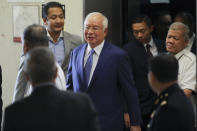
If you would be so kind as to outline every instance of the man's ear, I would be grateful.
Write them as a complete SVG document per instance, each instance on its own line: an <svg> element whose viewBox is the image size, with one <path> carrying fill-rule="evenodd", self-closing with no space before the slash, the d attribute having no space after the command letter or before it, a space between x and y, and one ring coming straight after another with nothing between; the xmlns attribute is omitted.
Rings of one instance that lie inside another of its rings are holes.
<svg viewBox="0 0 197 131"><path fill-rule="evenodd" d="M47 26L48 25L47 20L47 18L43 18L44 25Z"/></svg>
<svg viewBox="0 0 197 131"><path fill-rule="evenodd" d="M153 32L154 28L154 26L152 24L150 27L150 31Z"/></svg>
<svg viewBox="0 0 197 131"><path fill-rule="evenodd" d="M23 44L23 53L25 54L29 51L29 47L25 41Z"/></svg>
<svg viewBox="0 0 197 131"><path fill-rule="evenodd" d="M152 71L151 73L151 77L153 82L156 82L157 80L157 79L154 73Z"/></svg>
<svg viewBox="0 0 197 131"><path fill-rule="evenodd" d="M29 76L25 71L24 73L25 77L28 82L30 80Z"/></svg>
<svg viewBox="0 0 197 131"><path fill-rule="evenodd" d="M106 37L108 33L108 28L105 28L104 31L104 37Z"/></svg>

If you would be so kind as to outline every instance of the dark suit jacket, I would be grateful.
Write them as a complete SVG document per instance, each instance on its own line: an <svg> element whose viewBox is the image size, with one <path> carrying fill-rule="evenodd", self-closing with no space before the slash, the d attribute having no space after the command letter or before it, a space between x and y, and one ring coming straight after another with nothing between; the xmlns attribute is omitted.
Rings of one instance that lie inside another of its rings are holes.
<svg viewBox="0 0 197 131"><path fill-rule="evenodd" d="M177 84L173 84L175 85L170 86L159 95L155 103L155 109L153 113L152 114L151 120L148 126L148 131L194 131L194 115L193 108L189 100Z"/></svg>
<svg viewBox="0 0 197 131"><path fill-rule="evenodd" d="M0 68L0 131L1 129L2 114L2 104L3 106L2 97L2 85L1 87L2 83L2 74L1 65Z"/></svg>
<svg viewBox="0 0 197 131"><path fill-rule="evenodd" d="M99 57L97 65L95 69L91 80L88 89L85 85L84 70L84 56L85 50L87 46L87 43L80 46L74 49L71 55L68 71L67 78L67 88L73 87L73 92L86 92L92 99L98 111L101 128L102 131L122 131L123 125L123 110L122 95L121 90L125 95L125 99L128 106L128 110L131 116L131 123L134 125L140 125L140 112L137 93L133 80L132 72L128 62L128 58L125 52L121 49L109 43L105 42L103 48Z"/></svg>
<svg viewBox="0 0 197 131"><path fill-rule="evenodd" d="M91 102L86 95L82 94L76 94L68 92L61 91L56 88L53 84L47 84L36 88L30 96L7 107L5 111L4 126L3 131L97 131L96 114Z"/></svg>
<svg viewBox="0 0 197 131"><path fill-rule="evenodd" d="M140 107L142 115L147 115L151 113L152 111L152 105L156 97L156 95L151 89L148 82L148 76L147 78L148 72L148 58L147 53L142 43L137 42L137 41L134 40L124 46L123 48L125 49L129 56L132 70L133 70L135 84L137 89L140 101ZM164 52L165 50L165 45L159 41L155 39L154 38L154 42L156 45L158 52Z"/></svg>

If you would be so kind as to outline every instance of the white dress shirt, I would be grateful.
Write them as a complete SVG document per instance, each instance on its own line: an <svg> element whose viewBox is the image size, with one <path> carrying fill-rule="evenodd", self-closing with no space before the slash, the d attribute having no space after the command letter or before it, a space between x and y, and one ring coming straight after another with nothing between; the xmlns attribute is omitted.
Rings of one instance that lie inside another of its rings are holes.
<svg viewBox="0 0 197 131"><path fill-rule="evenodd" d="M144 43L144 47L147 52L146 47L146 45L149 44L150 46L150 50L153 56L155 56L159 53L158 52L157 48L153 40L152 35L151 37L151 41L150 39L149 43Z"/></svg>
<svg viewBox="0 0 197 131"><path fill-rule="evenodd" d="M186 89L191 89L192 91L196 91L195 86L196 88L196 56L186 48L185 49L176 54L175 56L177 59L179 63L179 70L178 79L178 83L183 90Z"/></svg>
<svg viewBox="0 0 197 131"><path fill-rule="evenodd" d="M103 42L94 48L95 53L93 55L93 62L90 74L88 85L89 85L90 82L93 75L93 73L96 67L100 54L104 45L104 40ZM85 52L84 61L84 68L85 66L85 65L90 54L90 52L92 49L89 45L88 43L88 45Z"/></svg>
<svg viewBox="0 0 197 131"><path fill-rule="evenodd" d="M24 64L25 56L23 55L22 57L21 55L20 66L17 77L15 85L14 93L13 98L13 102L17 101L25 97L30 95L32 92L32 86L30 82L28 81L27 80L24 73ZM57 62L56 64L58 72L57 73L57 77L55 81L55 85L56 85L58 89L62 90L66 90L66 85L64 73L62 69Z"/></svg>

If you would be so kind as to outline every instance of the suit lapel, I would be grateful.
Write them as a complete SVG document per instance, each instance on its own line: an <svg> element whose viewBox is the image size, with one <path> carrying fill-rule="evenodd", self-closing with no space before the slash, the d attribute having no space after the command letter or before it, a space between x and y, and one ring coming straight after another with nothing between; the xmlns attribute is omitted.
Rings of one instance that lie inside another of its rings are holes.
<svg viewBox="0 0 197 131"><path fill-rule="evenodd" d="M86 45L85 43L79 51L77 55L78 56L76 61L78 62L77 65L76 65L79 72L80 78L81 83L82 83L81 87L82 87L84 91L86 87L85 78L84 65L84 61L85 51L88 44L86 42Z"/></svg>
<svg viewBox="0 0 197 131"><path fill-rule="evenodd" d="M102 72L102 70L104 66L104 65L106 62L108 55L105 54L107 53L109 49L109 45L105 40L105 42L100 55L95 69L91 80L89 86L90 87L94 86L93 85L93 84L99 76L99 72Z"/></svg>
<svg viewBox="0 0 197 131"><path fill-rule="evenodd" d="M138 58L139 61L142 62L143 64L140 65L145 66L147 67L147 60L148 60L148 56L147 56L147 53L146 50L145 50L144 45L142 43L136 42L138 48L138 50L136 50L137 51L137 55L139 53L139 55L135 57ZM139 58L138 57L139 57Z"/></svg>
<svg viewBox="0 0 197 131"><path fill-rule="evenodd" d="M66 56L69 52L71 47L70 48L71 40L66 32L64 32L64 42L65 50L65 54Z"/></svg>

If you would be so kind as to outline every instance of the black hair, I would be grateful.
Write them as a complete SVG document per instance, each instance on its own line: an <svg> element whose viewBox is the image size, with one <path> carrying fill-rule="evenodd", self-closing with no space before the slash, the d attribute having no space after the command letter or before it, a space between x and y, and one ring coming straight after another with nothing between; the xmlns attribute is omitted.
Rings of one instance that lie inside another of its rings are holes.
<svg viewBox="0 0 197 131"><path fill-rule="evenodd" d="M172 54L168 53L160 53L162 54L158 54L158 55L153 57L149 62L149 71L151 71L160 82L169 82L176 81L178 78L178 70L179 66L178 65L178 61Z"/></svg>
<svg viewBox="0 0 197 131"><path fill-rule="evenodd" d="M58 2L52 1L53 2L49 2L47 3L42 5L42 18L47 18L48 14L48 12L49 8L53 8L56 7L61 8L65 19L65 5L63 5Z"/></svg>
<svg viewBox="0 0 197 131"><path fill-rule="evenodd" d="M149 28L150 27L152 26L152 22L150 18L151 17L146 16L148 15L143 14L139 14L139 15L134 16L132 19L131 23L132 25L138 23L145 22Z"/></svg>

